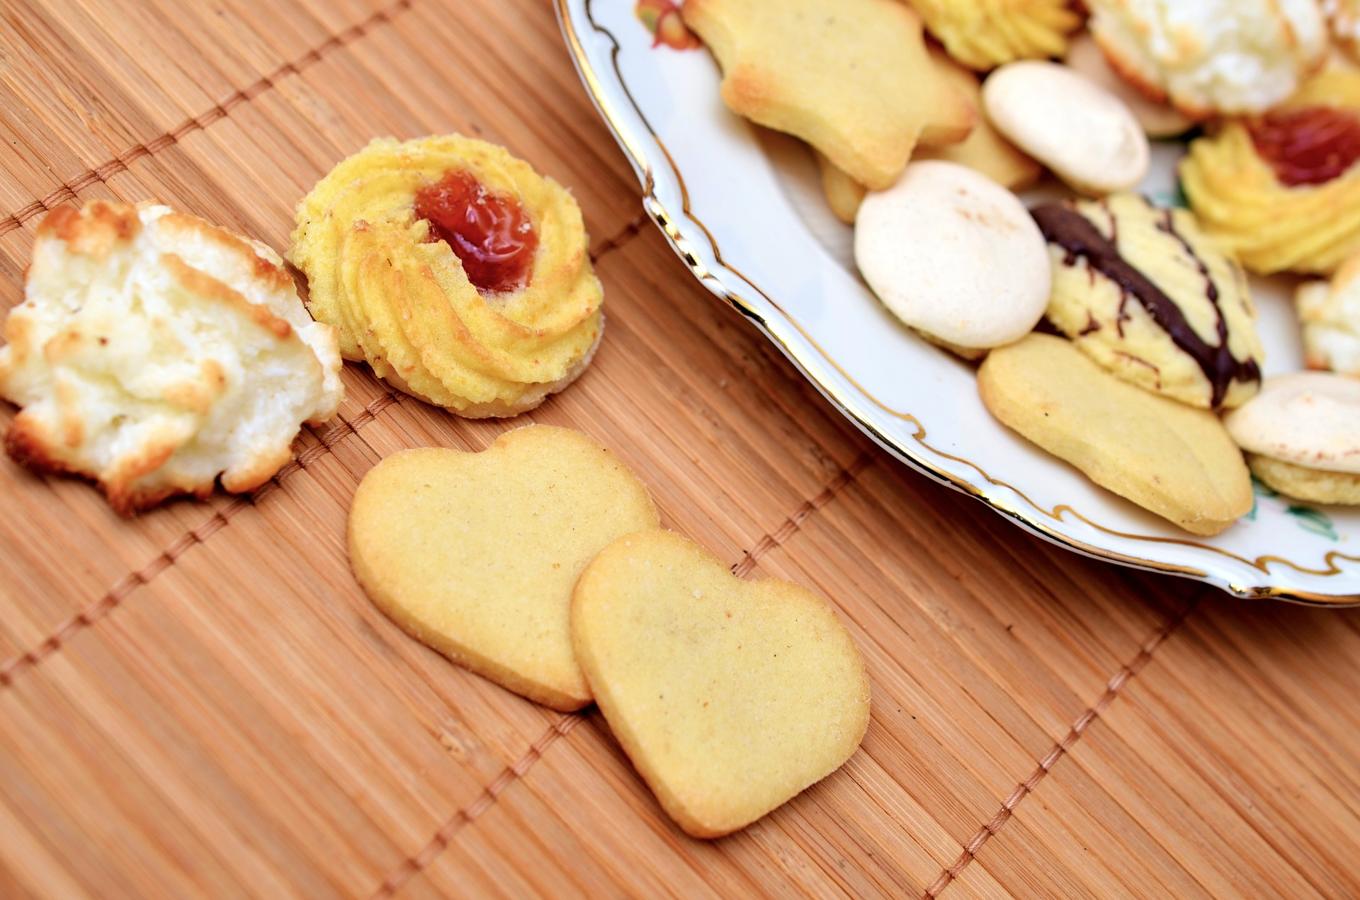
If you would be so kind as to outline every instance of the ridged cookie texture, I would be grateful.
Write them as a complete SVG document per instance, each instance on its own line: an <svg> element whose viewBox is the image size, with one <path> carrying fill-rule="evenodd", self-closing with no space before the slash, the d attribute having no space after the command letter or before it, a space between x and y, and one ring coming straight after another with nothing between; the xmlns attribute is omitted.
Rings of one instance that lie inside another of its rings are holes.
<svg viewBox="0 0 1360 900"><path fill-rule="evenodd" d="M1069 35L1081 25L1082 18L1074 11L1069 0L910 0L911 4L921 13L931 34L941 42L951 56L970 68L984 70L1019 59L1061 57L1065 52Z"/></svg>
<svg viewBox="0 0 1360 900"><path fill-rule="evenodd" d="M580 432L535 424L506 432L481 454L438 448L406 450L388 456L365 476L355 494L347 524L350 561L356 577L372 601L404 630L463 666L537 702L561 710L575 710L590 702L591 694L574 656L569 628L571 594L578 575L601 549L625 534L658 526L658 513L644 485L611 452Z"/></svg>
<svg viewBox="0 0 1360 900"><path fill-rule="evenodd" d="M337 328L344 357L368 361L375 373L399 389L467 417L512 416L528 410L571 383L587 366L603 333L602 288L592 269L581 211L567 190L497 145L453 134L400 142L379 138L332 169L299 204L290 258L309 277L311 313ZM416 191L452 173L470 173L485 190L514 197L528 216L539 239L527 284L513 291L485 297L468 278L460 260L445 241L433 239L429 223L415 214Z"/></svg>
<svg viewBox="0 0 1360 900"><path fill-rule="evenodd" d="M581 575L574 592L571 625L577 656L609 726L668 814L691 836L714 838L746 826L839 768L858 748L869 722L870 689L863 661L850 635L826 601L795 584L773 580L742 581L705 549L670 531L651 530L624 537L604 549Z"/></svg>
<svg viewBox="0 0 1360 900"><path fill-rule="evenodd" d="M0 349L0 395L23 407L5 437L10 456L38 471L78 474L98 482L116 511L127 515L179 494L209 495L218 479L228 491L248 491L267 481L291 456L291 445L303 422L319 423L333 416L344 393L334 331L308 317L279 255L264 245L168 207L92 201L80 209L56 208L38 226L23 302L11 311L5 325L6 346Z"/></svg>
<svg viewBox="0 0 1360 900"><path fill-rule="evenodd" d="M1202 232L1189 211L1158 207L1140 195L1120 194L1103 199L1042 204L1032 212L1049 243L1053 269L1053 288L1046 313L1049 320L1097 362L1126 381L1194 406L1214 408L1239 406L1259 389L1264 352L1256 326L1257 315L1243 269Z"/></svg>
<svg viewBox="0 0 1360 900"><path fill-rule="evenodd" d="M1311 78L1294 96L1259 119L1229 121L1194 141L1179 167L1186 198L1207 231L1236 254L1248 269L1265 275L1284 271L1328 275L1360 250L1360 157L1343 158L1341 143L1353 144L1360 129L1360 72L1337 67ZM1260 152L1262 143L1301 153L1307 166L1297 161L1283 173L1299 183L1288 183L1278 166ZM1306 117L1314 120L1306 130L1299 125Z"/></svg>
<svg viewBox="0 0 1360 900"><path fill-rule="evenodd" d="M1261 113L1290 96L1325 59L1328 45L1326 24L1315 0L1088 0L1091 30L1114 69L1154 99L1166 98L1184 113L1199 120L1217 114Z"/></svg>
<svg viewBox="0 0 1360 900"><path fill-rule="evenodd" d="M857 182L873 189L886 188L900 175L917 144L931 146L961 141L971 132L977 110L936 71L926 50L919 16L899 0L688 0L681 9L686 23L703 39L723 70L722 98L730 109L754 122L802 138Z"/></svg>
<svg viewBox="0 0 1360 900"><path fill-rule="evenodd" d="M1296 308L1302 329L1306 365L1311 369L1326 370L1360 379L1360 253L1341 267L1330 281L1313 281L1302 284L1296 290Z"/></svg>
<svg viewBox="0 0 1360 900"><path fill-rule="evenodd" d="M1072 464L1096 483L1195 534L1216 535L1252 509L1253 497L1249 475L1241 453L1218 417L1208 410L1197 409L1141 389L1113 376L1063 338L1036 333L1014 344L993 351L979 369L979 391L986 407L999 421L1048 452Z"/></svg>

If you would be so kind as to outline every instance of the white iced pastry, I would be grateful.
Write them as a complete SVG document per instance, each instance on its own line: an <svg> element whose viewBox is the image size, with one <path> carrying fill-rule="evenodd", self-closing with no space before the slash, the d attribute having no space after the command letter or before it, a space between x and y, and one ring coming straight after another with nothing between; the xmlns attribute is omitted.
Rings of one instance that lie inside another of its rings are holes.
<svg viewBox="0 0 1360 900"><path fill-rule="evenodd" d="M1306 362L1309 368L1325 370L1360 378L1360 256L1356 256L1342 266L1330 281L1313 281L1300 285L1296 293L1296 308L1301 323Z"/></svg>
<svg viewBox="0 0 1360 900"><path fill-rule="evenodd" d="M4 328L7 345L0 349L0 395L22 407L5 437L6 449L13 458L39 471L80 474L99 482L116 510L129 514L177 494L208 494L218 479L228 491L247 491L265 482L292 456L291 445L303 421L321 422L333 416L343 396L338 345L332 328L311 320L280 257L266 246L165 206L91 202L80 210L59 206L39 224L23 302L10 312Z"/></svg>
<svg viewBox="0 0 1360 900"><path fill-rule="evenodd" d="M1305 77L1323 63L1328 48L1327 27L1317 0L1087 0L1091 31L1115 70L1154 99L1163 97L1192 118L1263 112L1293 94Z"/></svg>
<svg viewBox="0 0 1360 900"><path fill-rule="evenodd" d="M1045 165L1077 191L1097 195L1129 190L1141 183L1150 166L1150 147L1142 126L1124 102L1108 90L1066 66L1046 61L1020 61L1003 66L990 74L983 87L984 108L993 125L1014 144Z"/></svg>
<svg viewBox="0 0 1360 900"><path fill-rule="evenodd" d="M855 227L855 257L862 275L884 304L903 322L939 342L969 351L1011 344L1031 331L1045 312L1051 285L1051 270L1046 243L1036 224L1016 196L979 172L944 160L911 163L896 184L886 190L868 193L860 207Z"/></svg>

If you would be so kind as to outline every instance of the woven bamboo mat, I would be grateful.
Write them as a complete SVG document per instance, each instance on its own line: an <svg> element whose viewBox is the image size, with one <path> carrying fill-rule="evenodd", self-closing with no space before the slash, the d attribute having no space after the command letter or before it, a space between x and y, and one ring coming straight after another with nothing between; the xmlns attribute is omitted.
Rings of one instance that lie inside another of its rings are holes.
<svg viewBox="0 0 1360 900"><path fill-rule="evenodd" d="M841 420L751 328L698 287L640 214L635 180L579 88L547 4L523 0L308 0L298 3L81 0L4 0L0 33L0 303L17 303L37 221L51 206L98 197L157 198L285 247L294 202L332 163L377 135L462 131L498 141L574 189L591 232L611 318L596 363L576 386L528 418L581 428L610 445L652 485L668 525L698 538L744 573L794 578L832 598L862 646L873 676L874 719L862 749L842 771L746 831L716 843L693 842L670 825L626 762L598 714L554 715L465 673L405 637L363 599L346 569L342 526L356 481L383 455L413 445L482 448L511 423L467 423L393 393L352 365L341 419L301 436L298 461L250 498L174 503L129 522L114 517L90 487L0 466L0 896L431 896L461 894L1173 895L1360 896L1360 614L1241 603L1196 585L1095 564L1031 539L985 509L897 466Z"/></svg>

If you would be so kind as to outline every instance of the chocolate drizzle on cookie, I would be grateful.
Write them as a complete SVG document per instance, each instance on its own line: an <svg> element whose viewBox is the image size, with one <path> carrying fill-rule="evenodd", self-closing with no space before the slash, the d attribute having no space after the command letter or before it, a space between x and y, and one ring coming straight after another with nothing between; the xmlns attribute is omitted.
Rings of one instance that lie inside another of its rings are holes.
<svg viewBox="0 0 1360 900"><path fill-rule="evenodd" d="M1176 302L1160 287L1120 255L1116 242L1102 235L1092 222L1069 205L1048 202L1032 210L1032 215L1047 240L1065 251L1067 265L1073 265L1079 257L1085 259L1091 270L1104 276L1119 287L1126 301L1131 298L1137 301L1180 349L1192 358L1204 373L1211 386L1211 407L1219 408L1232 382L1260 382L1261 373L1256 360L1236 360L1228 345L1228 328L1220 303L1220 292L1206 265L1186 239L1175 230L1169 210L1158 228L1178 240L1207 281L1206 296L1216 312L1218 345L1210 344L1195 331Z"/></svg>

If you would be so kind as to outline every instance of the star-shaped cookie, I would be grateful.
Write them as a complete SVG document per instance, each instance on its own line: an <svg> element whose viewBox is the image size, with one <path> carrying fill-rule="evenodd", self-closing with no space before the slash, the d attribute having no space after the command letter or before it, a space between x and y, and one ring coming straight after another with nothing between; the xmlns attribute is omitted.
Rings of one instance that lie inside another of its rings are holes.
<svg viewBox="0 0 1360 900"><path fill-rule="evenodd" d="M722 98L732 110L758 123L803 138L857 181L873 189L887 188L899 177L917 144L938 145L962 141L972 129L977 109L938 74L927 55L920 16L898 0L687 0L683 7L684 20L706 43L723 69Z"/></svg>

